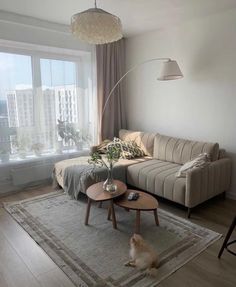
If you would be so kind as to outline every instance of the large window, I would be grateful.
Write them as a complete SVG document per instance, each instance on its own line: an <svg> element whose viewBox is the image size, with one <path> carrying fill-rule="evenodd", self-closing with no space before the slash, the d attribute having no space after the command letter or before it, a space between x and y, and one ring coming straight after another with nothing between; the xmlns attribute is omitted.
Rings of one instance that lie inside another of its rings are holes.
<svg viewBox="0 0 236 287"><path fill-rule="evenodd" d="M94 140L93 94L91 58L90 53L85 53L80 56L69 57L42 53L12 53L0 52L0 153L2 162L7 161L9 156L11 160L18 160L21 158L29 158L83 149L89 146Z"/></svg>

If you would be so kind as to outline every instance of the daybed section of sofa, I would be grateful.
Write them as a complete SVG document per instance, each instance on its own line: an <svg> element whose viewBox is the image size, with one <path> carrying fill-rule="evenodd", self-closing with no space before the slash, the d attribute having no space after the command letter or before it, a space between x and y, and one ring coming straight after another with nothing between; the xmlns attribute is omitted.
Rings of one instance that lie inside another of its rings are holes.
<svg viewBox="0 0 236 287"><path fill-rule="evenodd" d="M182 139L161 135L157 134L154 139L153 159L149 161L130 166L127 169L127 183L130 185L168 199L181 204L189 208L194 207L203 202L229 189L231 176L231 160L228 158L223 158L219 159L219 145L216 143L207 143ZM183 164L193 159L201 153L206 153L210 154L211 160L210 164L203 168L195 168L189 172L187 174L185 178L180 178L176 177L176 173Z"/></svg>
<svg viewBox="0 0 236 287"><path fill-rule="evenodd" d="M88 164L88 160L91 156L83 156L77 158L69 159L61 161L55 164L54 169L54 178L57 183L65 190L70 194L79 194L79 192L86 193L86 187L94 183L89 175L83 177L82 184L78 185L78 179L80 178L82 169L86 171ZM130 159L121 159L115 164L113 172L113 177L122 181L126 183L127 168L128 166L137 164L148 161L152 159L154 143L154 139L156 134L141 132L133 132L125 130L120 130L119 137L123 140L129 141L130 140L135 141L142 149L145 153L145 157ZM97 168L96 173L100 180L105 180L107 175L105 168L101 169ZM92 146L92 152L97 151L97 146Z"/></svg>
<svg viewBox="0 0 236 287"><path fill-rule="evenodd" d="M54 174L55 179L59 185L63 188L65 187L65 181L67 181L67 176L64 175L68 174L71 177L79 177L82 169L86 170L86 169L89 165L88 161L90 158L90 156L81 156L76 158L64 160L56 163L54 166ZM128 160L129 159L121 159L116 163L114 167L113 174L114 178L120 180L124 182L126 182L126 170L127 166L147 161L151 159L151 157L147 156L145 156L141 158L136 158ZM105 180L107 175L106 169L104 168L98 168L97 167L96 172L101 179L101 180ZM81 191L85 193L85 190L81 190Z"/></svg>

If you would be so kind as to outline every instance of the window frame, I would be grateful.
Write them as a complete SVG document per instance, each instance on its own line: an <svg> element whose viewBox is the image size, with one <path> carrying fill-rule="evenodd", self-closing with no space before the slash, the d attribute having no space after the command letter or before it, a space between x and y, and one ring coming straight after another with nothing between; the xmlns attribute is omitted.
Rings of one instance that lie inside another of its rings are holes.
<svg viewBox="0 0 236 287"><path fill-rule="evenodd" d="M40 65L40 59L47 59L63 61L68 61L72 62L76 64L76 86L79 82L79 67L81 62L86 61L90 61L91 65L90 70L93 80L91 88L92 98L91 97L93 107L95 107L96 103L95 93L96 91L95 87L96 83L96 74L94 65L93 65L95 57L95 50L91 48L90 50L80 50L68 49L56 47L51 47L42 45L19 42L4 40L0 39L0 52L5 53L12 54L23 55L31 57L32 81L32 88L33 90L39 87L42 88L42 83ZM94 125L93 132L94 144L97 140L97 121L95 120ZM50 155L53 156L53 154Z"/></svg>

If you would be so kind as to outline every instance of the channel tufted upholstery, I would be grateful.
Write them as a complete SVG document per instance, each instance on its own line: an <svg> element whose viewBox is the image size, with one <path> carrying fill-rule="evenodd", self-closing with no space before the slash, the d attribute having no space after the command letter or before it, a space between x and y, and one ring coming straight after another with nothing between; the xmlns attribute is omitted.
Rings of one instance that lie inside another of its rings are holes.
<svg viewBox="0 0 236 287"><path fill-rule="evenodd" d="M194 141L166 136L162 135L157 135L154 140L154 152L153 157L160 160L167 161L179 164L183 164L193 159L202 153L206 153L210 154L211 162L217 160L219 155L219 143L210 143Z"/></svg>
<svg viewBox="0 0 236 287"><path fill-rule="evenodd" d="M162 161L155 159L153 159L148 161L130 166L127 169L127 182L131 185L150 192L159 196L163 197L181 204L185 205L186 183L186 178L176 178L175 173L180 169L181 165L169 162Z"/></svg>
<svg viewBox="0 0 236 287"><path fill-rule="evenodd" d="M211 198L220 193L229 189L231 180L231 168L232 170L231 161L229 158L222 158L211 163L208 167L204 168L197 168L192 170L191 172L187 173L186 182L186 197L185 206L193 207Z"/></svg>
<svg viewBox="0 0 236 287"><path fill-rule="evenodd" d="M144 190L157 195L181 204L189 208L194 207L203 202L229 189L231 181L231 173L232 167L231 159L227 158L224 150L220 149L218 143L213 143L193 141L158 134L154 137L153 156L151 160L133 165L127 166L127 183L135 188ZM210 164L203 168L198 167L190 170L184 178L177 178L175 175L183 164L193 159L201 153L206 153L210 154L211 160ZM142 132L129 132L133 135L140 136ZM125 133L129 135L128 131Z"/></svg>
<svg viewBox="0 0 236 287"><path fill-rule="evenodd" d="M229 189L231 182L232 163L230 158L227 158L225 150L219 148L218 143L213 143L193 141L161 135L157 133L151 133L121 129L119 133L120 139L126 141L135 141L143 150L147 156L130 160L125 160L121 159L116 163L114 171L114 178L118 173L123 175L122 180L133 187L139 189L152 193L191 208ZM88 157L83 158L79 158L63 161L56 163L54 170L54 174L57 181L62 187L65 182L65 172L74 167L80 167L84 165L88 165ZM211 162L203 168L197 167L187 172L186 177L182 178L178 178L175 176L177 172L184 163L193 159L201 153L208 153L211 157ZM74 178L79 177L74 168Z"/></svg>

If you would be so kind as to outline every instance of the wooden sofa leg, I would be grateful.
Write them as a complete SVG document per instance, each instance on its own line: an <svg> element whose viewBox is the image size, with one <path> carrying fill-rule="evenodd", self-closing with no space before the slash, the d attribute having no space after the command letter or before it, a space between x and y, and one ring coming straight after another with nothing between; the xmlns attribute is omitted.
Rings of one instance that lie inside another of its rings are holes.
<svg viewBox="0 0 236 287"><path fill-rule="evenodd" d="M193 209L189 208L188 207L187 216L189 219L191 215L191 210Z"/></svg>

